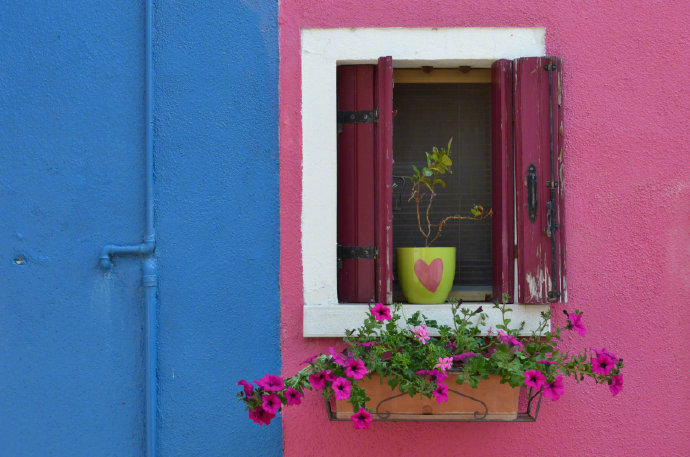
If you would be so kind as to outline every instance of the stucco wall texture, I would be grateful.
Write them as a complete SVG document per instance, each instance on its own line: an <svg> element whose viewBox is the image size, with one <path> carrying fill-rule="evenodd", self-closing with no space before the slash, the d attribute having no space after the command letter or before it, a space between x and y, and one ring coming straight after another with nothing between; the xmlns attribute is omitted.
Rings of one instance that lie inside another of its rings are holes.
<svg viewBox="0 0 690 457"><path fill-rule="evenodd" d="M640 1L621 2L533 0L520 1L412 0L281 0L279 16L280 65L281 253L281 339L284 375L295 373L304 359L335 344L337 340L303 338L300 242L300 28L350 27L545 27L547 53L564 57L564 103L569 310L582 309L588 329L587 337L569 336L565 344L575 350L596 345L615 350L625 361L625 390L615 398L603 387L567 380L565 395L557 402L543 403L537 423L375 423L368 431L355 431L350 423L328 422L320 396L307 394L306 405L287 409L283 417L285 456L361 455L582 456L690 456L690 389L690 352L686 350L690 316L690 236L689 73L684 64L690 56L687 26L690 20L687 2ZM563 305L555 305L555 316L562 316Z"/></svg>
<svg viewBox="0 0 690 457"><path fill-rule="evenodd" d="M106 274L97 267L100 250L105 244L136 244L144 240L145 190L145 1L93 0L66 2L3 2L0 15L0 394L0 456L144 456L144 314L140 259L116 257L114 270ZM279 245L278 176L278 4L274 0L222 2L155 2L154 19L155 216L159 273L158 375L159 379L158 456L277 456L283 454L280 418L272 427L257 427L235 401L237 379L262 371L276 373L280 371L278 268Z"/></svg>

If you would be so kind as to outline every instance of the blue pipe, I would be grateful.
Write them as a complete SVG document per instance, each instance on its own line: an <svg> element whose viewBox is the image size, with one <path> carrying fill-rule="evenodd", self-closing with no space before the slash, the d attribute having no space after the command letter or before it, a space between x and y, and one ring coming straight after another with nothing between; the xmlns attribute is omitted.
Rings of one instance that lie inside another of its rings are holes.
<svg viewBox="0 0 690 457"><path fill-rule="evenodd" d="M107 245L102 249L99 259L100 267L106 271L113 268L112 256L145 256L142 274L142 282L145 289L146 329L146 346L145 350L146 364L145 382L146 386L145 402L146 428L146 456L155 457L157 446L157 337L157 291L158 285L157 262L155 254L155 246L156 242L154 220L154 164L153 135L153 43L152 39L153 25L153 0L146 0L146 14L145 18L146 40L146 82L145 87L146 115L146 234L143 242L136 245Z"/></svg>

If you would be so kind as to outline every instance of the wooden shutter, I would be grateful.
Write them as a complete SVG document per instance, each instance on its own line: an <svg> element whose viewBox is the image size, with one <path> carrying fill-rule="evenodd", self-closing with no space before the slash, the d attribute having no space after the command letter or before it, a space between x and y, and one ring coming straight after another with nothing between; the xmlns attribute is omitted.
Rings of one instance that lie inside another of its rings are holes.
<svg viewBox="0 0 690 457"><path fill-rule="evenodd" d="M566 300L565 258L563 197L564 189L563 175L562 118L562 59L553 57L529 57L514 60L514 127L517 251L517 269L518 303L543 303ZM553 224L549 224L548 207L553 201L554 206L551 217ZM551 195L552 185L554 195L552 200Z"/></svg>
<svg viewBox="0 0 690 457"><path fill-rule="evenodd" d="M493 292L494 300L501 301L503 293L510 295L512 304L514 297L514 216L513 157L513 62L509 60L498 60L492 66L491 108L492 112L492 260L493 268Z"/></svg>
<svg viewBox="0 0 690 457"><path fill-rule="evenodd" d="M376 262L376 293L377 300L386 304L392 303L393 233L392 193L393 175L393 66L392 57L382 57L378 59L376 100L378 111L376 150L376 241L379 253Z"/></svg>
<svg viewBox="0 0 690 457"><path fill-rule="evenodd" d="M378 111L378 122L341 123L338 127L338 241L339 246L338 273L338 294L340 302L362 303L373 300L391 304L392 298L392 84L392 58L386 57L379 59L379 65L361 65L339 66L337 70L337 110L342 111ZM376 247L377 258L351 258L340 254L350 247Z"/></svg>

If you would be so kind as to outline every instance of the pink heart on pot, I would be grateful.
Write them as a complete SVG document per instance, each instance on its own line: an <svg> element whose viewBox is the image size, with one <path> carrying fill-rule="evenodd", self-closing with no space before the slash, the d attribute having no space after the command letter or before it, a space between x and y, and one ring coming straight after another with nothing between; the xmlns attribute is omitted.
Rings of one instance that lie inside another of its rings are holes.
<svg viewBox="0 0 690 457"><path fill-rule="evenodd" d="M441 258L436 258L428 265L424 260L419 259L415 262L414 271L421 284L427 289L432 292L436 291L441 281L443 273L443 262Z"/></svg>

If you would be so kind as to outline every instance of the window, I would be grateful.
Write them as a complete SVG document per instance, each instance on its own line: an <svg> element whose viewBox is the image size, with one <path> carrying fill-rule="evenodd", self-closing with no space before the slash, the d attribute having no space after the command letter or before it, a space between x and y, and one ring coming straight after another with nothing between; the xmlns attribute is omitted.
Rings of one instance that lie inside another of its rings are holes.
<svg viewBox="0 0 690 457"><path fill-rule="evenodd" d="M413 209L393 217L393 168L407 174L411 163L418 162L422 151L429 150L430 141L441 146L437 139L455 135L461 155L454 155L456 178L467 166L474 166L464 178L471 181L477 171L484 170L484 180L476 179L473 188L463 189L449 177L445 197L436 201L435 209L445 209L444 214L461 213L459 197L483 197L485 205L495 207L493 222L469 240L476 246L483 241L486 249L469 269L500 299L503 293L512 294L513 271L517 271L518 301L522 303L545 303L560 298L563 268L559 263L562 231L557 230L562 209L562 188L554 184L552 197L549 186L551 182L559 183L556 170L561 169L562 155L552 158L559 150L560 105L558 101L561 61L556 58L528 57L493 62L489 84L426 84L404 83L393 92L392 58L382 57L377 65L339 66L338 73L339 136L338 141L338 288L340 302L392 301L391 279L394 273L394 240L412 246L419 246L415 213ZM459 231L473 224L462 224L446 229L446 237L456 229L455 243L460 245ZM468 260L462 251L458 257L460 273ZM393 106L398 107L399 122L393 129ZM496 178L492 184L490 168L493 157ZM447 82L453 70L448 69L443 76ZM489 144L493 132L496 145Z"/></svg>
<svg viewBox="0 0 690 457"><path fill-rule="evenodd" d="M366 310L366 305L338 305L336 249L337 241L337 192L333 184L338 176L336 135L336 70L338 66L357 64L375 64L378 56L392 54L396 68L416 68L428 65L438 68L456 68L462 66L487 68L501 59L544 54L544 29L338 29L334 30L302 30L302 136L303 146L302 235L304 302L304 336L333 336L342 334L344 329L356 326ZM513 295L510 258L513 246L509 231L493 229L493 237L498 235L509 243L498 244L504 260L498 269L502 279L493 285L504 288ZM538 321L539 312L547 308L543 305L527 306L515 304L513 318L527 321L526 332ZM447 307L440 305L422 305L426 314L442 319ZM531 276L533 289L523 287L523 291L535 290L549 281L542 267L540 276ZM498 178L494 169L493 182L502 182L503 190L497 194L504 196L512 192L512 176L509 182ZM508 134L504 129L499 137L494 131L493 144L508 147ZM509 211L504 211L493 223L508 227ZM542 189L536 189L538 201L545 202ZM494 74L501 74L501 63L494 65ZM508 174L505 164L498 164L499 169ZM516 96L516 109L524 106ZM525 91L525 100L535 94ZM509 128L506 117L500 125ZM500 206L493 202L494 212ZM494 276L498 272L494 261ZM511 84L501 86L513 89Z"/></svg>

